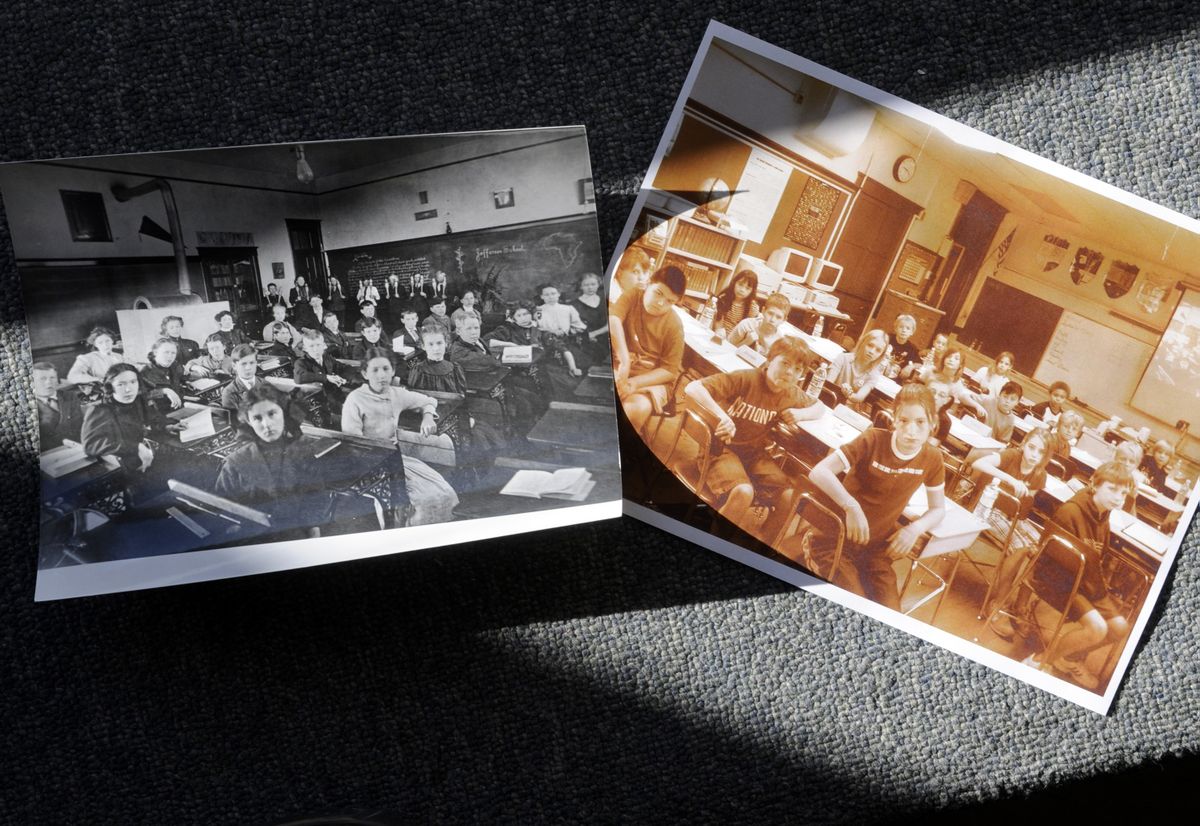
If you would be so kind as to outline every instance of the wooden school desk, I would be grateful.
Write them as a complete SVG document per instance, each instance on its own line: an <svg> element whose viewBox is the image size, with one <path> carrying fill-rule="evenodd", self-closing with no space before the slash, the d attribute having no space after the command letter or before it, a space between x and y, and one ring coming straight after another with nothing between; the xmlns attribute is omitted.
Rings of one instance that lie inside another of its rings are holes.
<svg viewBox="0 0 1200 826"><path fill-rule="evenodd" d="M1007 446L1002 442L982 433L974 427L965 423L961 417L950 416L951 426L948 441L968 450L999 450Z"/></svg>
<svg viewBox="0 0 1200 826"><path fill-rule="evenodd" d="M565 454L597 454L610 450L616 431L615 407L586 405L564 402L553 402L527 435L529 442L546 445Z"/></svg>

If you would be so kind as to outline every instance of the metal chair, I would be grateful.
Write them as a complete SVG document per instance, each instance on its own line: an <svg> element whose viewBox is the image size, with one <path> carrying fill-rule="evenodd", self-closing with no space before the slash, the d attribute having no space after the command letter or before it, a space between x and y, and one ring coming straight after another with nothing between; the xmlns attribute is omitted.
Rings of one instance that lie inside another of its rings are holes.
<svg viewBox="0 0 1200 826"><path fill-rule="evenodd" d="M836 386L826 381L819 394L819 400L831 409L831 410L844 403L845 397Z"/></svg>
<svg viewBox="0 0 1200 826"><path fill-rule="evenodd" d="M699 414L691 410L684 410L681 422L666 456L663 460L663 464L688 490L696 498L689 506L684 521L689 520L700 505L714 451L715 437L710 426ZM676 455L679 451L679 442L685 433L698 445L698 453L694 465L682 459L677 460Z"/></svg>
<svg viewBox="0 0 1200 826"><path fill-rule="evenodd" d="M989 615L989 624L1004 615L1017 624L1027 624L1037 635L1043 651L1050 649L1057 642L1065 624L1069 605L1078 591L1086 565L1086 556L1073 539L1061 533L1046 532L1036 552L1016 575L1012 586ZM1054 608L1038 590L1036 583L1037 575L1043 571L1057 571L1060 583L1069 582L1061 608L1056 610L1057 618L1050 633L1039 623L1032 602L1028 616L1016 613L1016 604L1020 595L1026 593Z"/></svg>
<svg viewBox="0 0 1200 826"><path fill-rule="evenodd" d="M793 519L781 526L780 533L771 544L782 555L802 565L816 576L832 582L841 562L846 532L844 520L841 515L820 501L814 491L802 490L797 493L793 514ZM832 558L827 568L818 557L821 549L814 548L814 542L833 541ZM787 533L791 522L798 519L800 525L785 541L780 538Z"/></svg>
<svg viewBox="0 0 1200 826"><path fill-rule="evenodd" d="M1064 481L1069 481L1071 477L1069 470L1062 461L1056 458L1051 458L1047 463L1046 470L1047 474Z"/></svg>

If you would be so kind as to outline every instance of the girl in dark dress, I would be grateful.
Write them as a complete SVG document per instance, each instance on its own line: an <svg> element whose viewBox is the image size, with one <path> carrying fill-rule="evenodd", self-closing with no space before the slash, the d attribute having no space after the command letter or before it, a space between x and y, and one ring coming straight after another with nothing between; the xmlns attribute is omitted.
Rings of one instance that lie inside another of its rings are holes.
<svg viewBox="0 0 1200 826"><path fill-rule="evenodd" d="M284 530L279 539L320 536L320 526L330 520L332 513L332 497L323 484L317 461L302 440L299 420L293 415L288 397L266 382L258 382L243 397L238 413L244 443L225 459L215 483L215 491L218 495L270 514L273 524Z"/></svg>
<svg viewBox="0 0 1200 826"><path fill-rule="evenodd" d="M577 310L580 317L587 327L583 342L588 362L604 364L610 362L610 349L608 335L608 303L600 292L600 277L592 273L585 273L581 278L579 284L579 295L570 302Z"/></svg>
<svg viewBox="0 0 1200 826"><path fill-rule="evenodd" d="M181 316L169 315L162 320L160 327L160 333L161 337L170 339L176 343L177 347L176 364L183 365L200 355L200 346L196 341L182 337L184 322Z"/></svg>
<svg viewBox="0 0 1200 826"><path fill-rule="evenodd" d="M163 336L153 343L148 353L148 364L140 371L140 381L147 393L147 398L158 406L160 410L173 410L181 407L185 381L184 370L178 359L178 347L175 340Z"/></svg>

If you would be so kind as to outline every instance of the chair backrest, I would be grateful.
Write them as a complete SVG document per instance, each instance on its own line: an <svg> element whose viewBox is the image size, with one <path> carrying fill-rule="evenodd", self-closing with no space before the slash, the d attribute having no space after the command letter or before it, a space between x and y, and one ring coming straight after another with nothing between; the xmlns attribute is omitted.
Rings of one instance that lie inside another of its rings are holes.
<svg viewBox="0 0 1200 826"><path fill-rule="evenodd" d="M1053 476L1064 481L1069 481L1069 473L1063 462L1056 458L1052 458L1047 462L1046 471L1048 475Z"/></svg>
<svg viewBox="0 0 1200 826"><path fill-rule="evenodd" d="M818 399L832 410L840 405L843 401L844 397L836 386L826 382L822 387Z"/></svg>
<svg viewBox="0 0 1200 826"><path fill-rule="evenodd" d="M692 410L685 410L680 426L680 435L686 434L698 445L698 452L696 456L696 475L694 479L689 479L681 461L670 461L669 466L679 480L698 494L703 491L712 457L715 438L709 425L699 414ZM678 435L675 444L668 459L673 459L678 443Z"/></svg>

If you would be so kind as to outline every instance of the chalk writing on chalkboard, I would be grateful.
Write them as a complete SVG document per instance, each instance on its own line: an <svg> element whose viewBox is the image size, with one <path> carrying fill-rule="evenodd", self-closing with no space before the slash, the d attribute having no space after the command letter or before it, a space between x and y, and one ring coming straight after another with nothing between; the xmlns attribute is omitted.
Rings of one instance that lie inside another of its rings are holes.
<svg viewBox="0 0 1200 826"><path fill-rule="evenodd" d="M355 256L346 272L350 284L355 285L368 280L379 286L392 275L397 275L403 288L408 290L415 276L427 277L430 273L431 265L428 257L420 257L403 259L398 257L377 257L364 253Z"/></svg>

